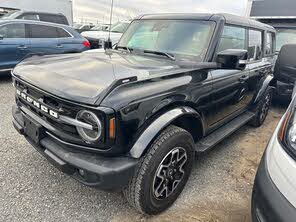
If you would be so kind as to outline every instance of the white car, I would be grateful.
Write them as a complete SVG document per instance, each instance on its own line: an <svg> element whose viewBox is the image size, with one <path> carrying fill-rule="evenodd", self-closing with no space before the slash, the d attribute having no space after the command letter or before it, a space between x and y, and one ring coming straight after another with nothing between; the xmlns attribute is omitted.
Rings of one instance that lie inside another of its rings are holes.
<svg viewBox="0 0 296 222"><path fill-rule="evenodd" d="M107 30L105 31L90 31L82 32L81 35L86 38L90 42L91 46L92 49L101 48L104 46L104 42L109 38L109 31ZM123 22L119 22L111 26L110 38L112 42L113 45L117 43L120 39L122 35L126 30L130 23L130 21L121 21Z"/></svg>
<svg viewBox="0 0 296 222"><path fill-rule="evenodd" d="M289 107L277 127L267 147L258 169L253 190L252 203L252 216L253 222L267 222L272 221L281 222L296 221L296 95L295 97L296 88L293 89L293 99ZM295 82L296 76L295 61L296 49L296 45L286 45L281 51L275 69L275 76L283 79L287 81L291 81Z"/></svg>

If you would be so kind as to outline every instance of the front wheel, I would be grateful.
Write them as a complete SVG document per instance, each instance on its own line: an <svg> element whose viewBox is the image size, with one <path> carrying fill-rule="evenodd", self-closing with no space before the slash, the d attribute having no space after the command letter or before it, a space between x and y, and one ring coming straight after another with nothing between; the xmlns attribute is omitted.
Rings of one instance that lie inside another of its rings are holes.
<svg viewBox="0 0 296 222"><path fill-rule="evenodd" d="M182 191L190 175L194 159L194 143L191 135L183 129L175 126L170 126L165 130L164 130L151 146L149 150L141 160L133 177L130 181L128 187L124 190L124 194L130 204L142 213L150 215L160 213L172 205Z"/></svg>
<svg viewBox="0 0 296 222"><path fill-rule="evenodd" d="M263 98L259 103L256 109L256 113L253 119L251 120L250 125L254 126L255 127L260 127L264 122L268 114L269 110L272 100L273 90L270 88L268 88L266 92L263 97Z"/></svg>

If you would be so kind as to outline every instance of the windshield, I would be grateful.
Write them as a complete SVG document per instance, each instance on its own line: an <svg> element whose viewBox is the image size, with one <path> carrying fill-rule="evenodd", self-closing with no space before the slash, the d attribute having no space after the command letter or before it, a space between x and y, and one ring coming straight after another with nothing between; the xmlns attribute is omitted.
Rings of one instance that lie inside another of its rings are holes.
<svg viewBox="0 0 296 222"><path fill-rule="evenodd" d="M215 23L206 21L176 20L139 20L131 23L128 29L119 42L117 47L126 47L129 49L135 49L160 52L172 55L177 59L181 57L191 59L202 61L206 53L214 29Z"/></svg>
<svg viewBox="0 0 296 222"><path fill-rule="evenodd" d="M277 29L276 42L276 51L280 51L281 47L286 44L296 44L296 29L287 29L279 28L281 29Z"/></svg>
<svg viewBox="0 0 296 222"><path fill-rule="evenodd" d="M119 22L111 26L111 32L123 33L125 32L129 25L129 23L125 23Z"/></svg>

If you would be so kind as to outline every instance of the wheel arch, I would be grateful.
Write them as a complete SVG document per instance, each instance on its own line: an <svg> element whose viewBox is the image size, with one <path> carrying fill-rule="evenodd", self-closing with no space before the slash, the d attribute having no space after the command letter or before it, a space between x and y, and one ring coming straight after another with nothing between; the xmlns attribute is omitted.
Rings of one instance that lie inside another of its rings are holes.
<svg viewBox="0 0 296 222"><path fill-rule="evenodd" d="M257 93L255 97L254 102L256 104L261 100L265 93L268 88L268 87L272 87L274 89L276 86L276 79L271 75L267 75L264 80L260 82L259 85Z"/></svg>
<svg viewBox="0 0 296 222"><path fill-rule="evenodd" d="M204 135L204 130L205 128L202 119L201 115L194 109L190 107L186 106L176 107L166 112L161 115L150 124L142 133L137 139L129 152L129 155L134 158L139 158L145 154L148 149L150 145L160 133L170 125L175 125L179 127L184 129L190 133L195 141Z"/></svg>

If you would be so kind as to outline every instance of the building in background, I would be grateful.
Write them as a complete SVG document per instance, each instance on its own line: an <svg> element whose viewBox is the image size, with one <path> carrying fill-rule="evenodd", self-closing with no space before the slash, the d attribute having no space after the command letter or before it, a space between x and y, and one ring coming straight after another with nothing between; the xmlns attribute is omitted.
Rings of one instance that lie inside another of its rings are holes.
<svg viewBox="0 0 296 222"><path fill-rule="evenodd" d="M72 0L20 0L1 0L0 3L0 14L3 13L13 10L37 11L43 12L56 13L61 13L66 16L71 26L73 23L73 5Z"/></svg>
<svg viewBox="0 0 296 222"><path fill-rule="evenodd" d="M247 15L261 22L271 25L276 28L277 32L277 39L276 50L279 51L283 44L296 44L296 0L248 0Z"/></svg>

